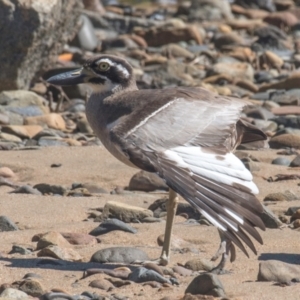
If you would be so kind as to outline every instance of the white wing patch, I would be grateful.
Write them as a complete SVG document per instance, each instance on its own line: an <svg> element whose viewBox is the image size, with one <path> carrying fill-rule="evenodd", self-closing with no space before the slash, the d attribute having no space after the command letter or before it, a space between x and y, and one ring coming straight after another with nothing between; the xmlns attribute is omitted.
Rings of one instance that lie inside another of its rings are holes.
<svg viewBox="0 0 300 300"><path fill-rule="evenodd" d="M252 194L258 194L258 189L252 180L253 179L252 175L239 159L232 153L228 153L222 156L211 153L208 153L202 150L201 147L192 147L194 146L187 147L181 146L164 151L164 154L170 159L177 163L177 165L184 168L188 168L191 172L224 184L232 186L238 184L250 189Z"/></svg>
<svg viewBox="0 0 300 300"><path fill-rule="evenodd" d="M201 147L188 147L180 146L164 151L164 155L168 160L173 162L178 167L188 170L190 176L194 175L198 175L205 178L210 179L217 183L221 183L232 186L235 184L242 186L250 190L252 194L258 193L258 189L252 180L253 178L251 174L239 159L231 153L227 153L226 155L218 155L206 152L201 149ZM198 210L213 224L225 232L227 230L226 226L237 233L239 224L244 225L243 217L230 209L223 206L224 211L229 215L219 215L220 220L218 220L203 209ZM201 193L197 197L201 201ZM219 223L222 219L223 224ZM175 175L179 180L181 179Z"/></svg>

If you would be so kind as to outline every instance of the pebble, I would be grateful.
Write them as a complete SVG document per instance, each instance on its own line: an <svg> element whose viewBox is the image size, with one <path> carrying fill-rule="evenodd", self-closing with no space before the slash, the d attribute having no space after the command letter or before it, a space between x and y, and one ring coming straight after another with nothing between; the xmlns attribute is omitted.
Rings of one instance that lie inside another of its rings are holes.
<svg viewBox="0 0 300 300"><path fill-rule="evenodd" d="M20 282L19 285L18 289L33 297L40 297L45 293L45 289L42 284L38 281L31 278L30 280L26 279Z"/></svg>
<svg viewBox="0 0 300 300"><path fill-rule="evenodd" d="M174 272L182 276L186 277L188 276L192 276L193 272L191 269L188 269L182 266L177 265L179 266L174 266L173 269Z"/></svg>
<svg viewBox="0 0 300 300"><path fill-rule="evenodd" d="M9 253L10 254L18 253L22 255L28 255L32 253L33 251L33 249L27 246L15 245L14 246L13 244L12 249Z"/></svg>
<svg viewBox="0 0 300 300"><path fill-rule="evenodd" d="M119 263L130 264L135 262L136 261L144 261L149 260L148 256L145 252L140 249L131 247L111 247L113 248L108 248L100 250L93 254L91 258L91 262L106 263Z"/></svg>
<svg viewBox="0 0 300 300"><path fill-rule="evenodd" d="M62 116L59 114L54 113L50 113L45 115L32 117L28 117L24 119L24 125L35 125L46 126L50 128L61 130L66 130L66 123Z"/></svg>
<svg viewBox="0 0 300 300"><path fill-rule="evenodd" d="M62 248L58 246L54 245L51 245L41 249L37 254L38 257L51 257L62 260L67 261L81 262L83 260L80 254L74 250L70 248Z"/></svg>
<svg viewBox="0 0 300 300"><path fill-rule="evenodd" d="M267 206L263 205L263 209L264 209L263 213L261 215L262 220L266 228L279 228L283 225L279 218L270 210Z"/></svg>
<svg viewBox="0 0 300 300"><path fill-rule="evenodd" d="M146 171L140 171L131 178L129 184L128 189L131 190L135 190L148 192L158 190L167 190L169 189L164 180L154 173L144 172Z"/></svg>
<svg viewBox="0 0 300 300"><path fill-rule="evenodd" d="M184 266L187 269L194 271L208 271L208 272L212 270L215 266L213 262L205 259L203 258L199 258L197 259L193 259L186 262Z"/></svg>
<svg viewBox="0 0 300 300"><path fill-rule="evenodd" d="M217 276L217 275L210 273L204 273L200 275L199 275L193 279L186 289L185 294L189 293L193 295L201 294L202 295L210 295L216 297L226 297L225 291L223 286L220 280Z"/></svg>
<svg viewBox="0 0 300 300"><path fill-rule="evenodd" d="M18 187L14 190L9 193L25 194L40 195L42 195L42 194L39 190L32 187L28 185L25 185Z"/></svg>
<svg viewBox="0 0 300 300"><path fill-rule="evenodd" d="M291 162L290 160L285 157L277 157L276 159L272 160L272 162L271 163L275 165L289 166Z"/></svg>
<svg viewBox="0 0 300 300"><path fill-rule="evenodd" d="M0 298L4 298L8 300L8 299L15 300L13 299L17 300L28 299L30 298L28 294L20 290L12 288L5 288L0 295Z"/></svg>
<svg viewBox="0 0 300 300"><path fill-rule="evenodd" d="M161 283L167 283L171 284L170 280L164 277L158 273L153 270L150 270L144 267L139 267L135 269L134 269L132 273L129 275L128 280L133 281L137 283L139 283L151 281L155 281Z"/></svg>
<svg viewBox="0 0 300 300"><path fill-rule="evenodd" d="M57 232L51 231L40 235L37 243L36 250L38 250L51 246L55 245L56 246L65 247L69 248L70 247L70 243L59 233ZM32 241L36 241L35 237L37 238L39 237L35 236L32 239Z"/></svg>
<svg viewBox="0 0 300 300"><path fill-rule="evenodd" d="M300 267L299 265L291 264L276 260L270 260L266 261L263 261L259 263L259 269L257 277L258 282L259 281L268 281L282 283L288 283L294 280L300 281Z"/></svg>
<svg viewBox="0 0 300 300"><path fill-rule="evenodd" d="M292 215L290 221L291 222L293 222L295 220L300 219L300 209L297 209Z"/></svg>
<svg viewBox="0 0 300 300"><path fill-rule="evenodd" d="M23 139L30 139L37 135L37 134L43 130L43 127L39 125L5 125L7 126L2 126L2 132L14 135Z"/></svg>
<svg viewBox="0 0 300 300"><path fill-rule="evenodd" d="M33 186L33 188L38 190L39 191L43 194L45 195L46 194L50 195L53 194L63 195L66 194L67 190L65 187L58 185L52 185L45 183L41 183Z"/></svg>
<svg viewBox="0 0 300 300"><path fill-rule="evenodd" d="M0 177L9 178L15 178L16 176L16 175L10 168L6 167L1 167L0 170Z"/></svg>
<svg viewBox="0 0 300 300"><path fill-rule="evenodd" d="M90 287L96 288L107 291L113 287L113 283L112 285L108 280L102 279L98 279L91 281L89 284Z"/></svg>
<svg viewBox="0 0 300 300"><path fill-rule="evenodd" d="M83 233L67 232L62 232L61 234L70 244L75 245L94 245L98 243L97 239L94 237L88 234Z"/></svg>
<svg viewBox="0 0 300 300"><path fill-rule="evenodd" d="M278 149L288 147L298 149L300 149L300 135L290 134L281 134L283 135L276 136L272 138L271 139L269 142L270 147L273 149Z"/></svg>
<svg viewBox="0 0 300 300"><path fill-rule="evenodd" d="M108 233L112 231L118 230L133 233L133 234L137 233L137 230L129 225L117 219L113 219L108 219L102 222L99 226L92 230L89 234L95 236L97 236Z"/></svg>
<svg viewBox="0 0 300 300"><path fill-rule="evenodd" d="M125 267L120 267L112 270L110 269L101 268L87 269L84 273L83 278L97 274L104 274L117 278L123 279L127 279L131 271L129 268Z"/></svg>
<svg viewBox="0 0 300 300"><path fill-rule="evenodd" d="M153 217L153 212L150 210L135 206L129 205L127 204L114 201L108 201L105 205L103 210L102 217L103 219L110 218L115 218L120 220L126 223L129 223L138 220L138 221L142 221L145 217Z"/></svg>
<svg viewBox="0 0 300 300"><path fill-rule="evenodd" d="M9 231L14 231L18 230L18 228L17 226L9 217L5 216L0 216L0 232Z"/></svg>
<svg viewBox="0 0 300 300"><path fill-rule="evenodd" d="M292 161L290 164L290 167L300 167L300 155L297 155Z"/></svg>
<svg viewBox="0 0 300 300"><path fill-rule="evenodd" d="M41 146L45 147L54 146L69 146L68 142L59 137L41 137L38 141L38 145Z"/></svg>
<svg viewBox="0 0 300 300"><path fill-rule="evenodd" d="M109 192L106 190L100 185L96 183L73 183L72 185L72 189L80 188L84 188L88 190L91 194L106 194Z"/></svg>
<svg viewBox="0 0 300 300"><path fill-rule="evenodd" d="M263 201L277 201L275 202L282 201L287 201L298 200L296 199L300 198L291 191L288 190L282 193L282 192L275 193L271 193L266 196Z"/></svg>

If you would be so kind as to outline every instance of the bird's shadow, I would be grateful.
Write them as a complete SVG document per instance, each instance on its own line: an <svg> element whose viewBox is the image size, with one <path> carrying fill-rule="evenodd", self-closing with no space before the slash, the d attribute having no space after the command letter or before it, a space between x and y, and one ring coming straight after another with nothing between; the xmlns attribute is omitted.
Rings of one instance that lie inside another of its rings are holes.
<svg viewBox="0 0 300 300"><path fill-rule="evenodd" d="M300 254L288 253L262 253L258 258L258 260L262 261L271 260L276 260L291 264L296 264L300 265Z"/></svg>
<svg viewBox="0 0 300 300"><path fill-rule="evenodd" d="M88 269L93 269L97 268L111 270L117 268L121 266L124 267L124 264L111 264L91 262L72 262L64 260L58 260L49 258L8 258L0 257L0 262L9 262L5 266L9 268L40 269L45 269L67 271L85 271ZM132 272L137 266L127 265L126 267L130 268Z"/></svg>

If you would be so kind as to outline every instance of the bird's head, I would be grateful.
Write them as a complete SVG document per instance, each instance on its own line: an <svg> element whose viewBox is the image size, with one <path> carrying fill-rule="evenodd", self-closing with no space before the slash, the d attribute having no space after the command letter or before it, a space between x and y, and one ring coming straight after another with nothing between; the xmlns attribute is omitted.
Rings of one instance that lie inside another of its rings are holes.
<svg viewBox="0 0 300 300"><path fill-rule="evenodd" d="M56 75L47 79L47 82L52 84L65 86L70 85L75 85L83 83L89 85L93 89L94 93L98 93L110 91L115 92L121 91L127 89L136 88L133 70L129 63L124 59L119 57L108 55L103 55L95 58L89 59L84 63L83 67L75 70Z"/></svg>

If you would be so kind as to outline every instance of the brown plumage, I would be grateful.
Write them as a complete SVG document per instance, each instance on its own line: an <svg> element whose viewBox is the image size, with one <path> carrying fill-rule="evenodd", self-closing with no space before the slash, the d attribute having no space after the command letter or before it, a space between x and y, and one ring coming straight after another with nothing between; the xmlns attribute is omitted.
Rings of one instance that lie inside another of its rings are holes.
<svg viewBox="0 0 300 300"><path fill-rule="evenodd" d="M87 104L86 111L88 120L96 134L105 146L113 155L126 164L157 174L164 179L170 188L180 195L214 224L223 231L226 238L234 243L248 256L242 241L256 254L256 249L248 234L262 244L261 238L255 227L265 230L264 224L259 216L263 210L261 204L254 195L258 191L249 172L233 152L240 143L250 142L266 139L266 135L256 127L240 118L240 113L247 102L234 98L220 96L201 88L183 87L169 88L162 90L137 90L132 69L123 59L112 56L104 55L87 62L81 72L81 81L90 84L94 91ZM49 82L56 84L65 84L61 74L60 77L49 78ZM109 70L103 71L107 63Z"/></svg>

